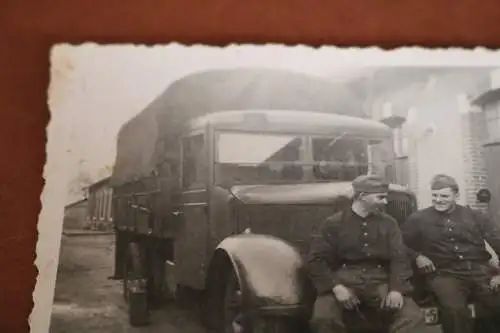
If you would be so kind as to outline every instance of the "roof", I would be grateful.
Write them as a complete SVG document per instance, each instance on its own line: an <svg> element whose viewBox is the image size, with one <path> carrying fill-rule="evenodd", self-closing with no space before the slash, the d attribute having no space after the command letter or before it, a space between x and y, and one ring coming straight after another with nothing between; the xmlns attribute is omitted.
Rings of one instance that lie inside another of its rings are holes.
<svg viewBox="0 0 500 333"><path fill-rule="evenodd" d="M318 112L303 112L292 110L247 110L243 111L225 111L207 115L196 119L192 121L191 129L195 129L202 128L209 124L217 129L243 129L247 130L252 128L250 123L253 122L255 131L272 131L305 134L332 135L336 133L345 132L352 136L376 138L387 138L391 136L391 131L389 127L380 122L368 119L335 114L329 114ZM241 124L245 121L245 125Z"/></svg>
<svg viewBox="0 0 500 333"><path fill-rule="evenodd" d="M82 204L88 201L88 199L86 198L82 198L84 199L81 199L77 201L67 204L64 208L66 209L71 208L80 204Z"/></svg>
<svg viewBox="0 0 500 333"><path fill-rule="evenodd" d="M472 104L477 105L475 106L483 107L489 104L494 103L498 101L500 101L500 88L494 88L496 89L491 89L487 91L475 98L472 102Z"/></svg>
<svg viewBox="0 0 500 333"><path fill-rule="evenodd" d="M211 70L188 75L174 82L141 112L122 126L118 134L117 143L117 153L111 181L112 185L118 185L150 174L161 159L161 153L165 151L163 145L165 139L171 138L182 129L188 119L219 111L259 109L294 110L323 112L359 116L365 116L360 101L340 83L336 83L320 77L285 70L258 68L240 68L236 69L223 69Z"/></svg>
<svg viewBox="0 0 500 333"><path fill-rule="evenodd" d="M103 178L93 183L86 187L89 189L97 187L103 185L111 180L111 176L110 176Z"/></svg>

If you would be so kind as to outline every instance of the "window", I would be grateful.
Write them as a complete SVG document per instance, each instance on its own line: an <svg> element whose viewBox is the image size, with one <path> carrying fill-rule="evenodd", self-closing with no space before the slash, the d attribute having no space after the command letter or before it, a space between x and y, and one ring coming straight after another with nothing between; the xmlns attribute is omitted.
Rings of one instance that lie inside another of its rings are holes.
<svg viewBox="0 0 500 333"><path fill-rule="evenodd" d="M112 199L110 190L109 188L105 188L104 190L106 201L105 199L106 205L106 207L104 213L104 220L110 221L110 215Z"/></svg>
<svg viewBox="0 0 500 333"><path fill-rule="evenodd" d="M367 151L367 144L365 140L359 139L344 138L340 136L337 137L323 137L313 138L312 141L313 157L315 161L337 162L350 165L361 164L368 164Z"/></svg>
<svg viewBox="0 0 500 333"><path fill-rule="evenodd" d="M270 162L296 162L301 160L304 148L304 145L302 137L291 135L257 134L245 133L219 133L217 145L217 155L216 159L218 163L247 164L258 164Z"/></svg>
<svg viewBox="0 0 500 333"><path fill-rule="evenodd" d="M97 190L94 195L96 203L95 209L94 212L94 217L93 215L94 220L98 220L99 218L99 214L101 205L100 194Z"/></svg>
<svg viewBox="0 0 500 333"><path fill-rule="evenodd" d="M215 179L217 184L235 183L240 184L254 184L266 182L282 182L303 180L304 176L302 163L304 162L305 142L302 136L281 134L261 133L219 132L216 138Z"/></svg>
<svg viewBox="0 0 500 333"><path fill-rule="evenodd" d="M314 173L316 178L322 180L352 180L359 175L368 172L368 158L367 143L365 139L345 138L341 135L336 137L320 137L312 139L313 158L315 162Z"/></svg>
<svg viewBox="0 0 500 333"><path fill-rule="evenodd" d="M108 220L111 221L113 220L113 191L110 187L108 190L108 210Z"/></svg>
<svg viewBox="0 0 500 333"><path fill-rule="evenodd" d="M485 107L485 115L487 127L488 135L490 140L500 140L500 101L490 104Z"/></svg>
<svg viewBox="0 0 500 333"><path fill-rule="evenodd" d="M183 188L202 187L204 184L206 172L205 166L207 165L207 160L205 152L205 140L203 134L196 134L198 135L182 138L183 159L182 164L182 184Z"/></svg>
<svg viewBox="0 0 500 333"><path fill-rule="evenodd" d="M104 220L105 216L105 212L107 201L106 192L105 194L104 189L100 189L99 191L100 203L99 220Z"/></svg>

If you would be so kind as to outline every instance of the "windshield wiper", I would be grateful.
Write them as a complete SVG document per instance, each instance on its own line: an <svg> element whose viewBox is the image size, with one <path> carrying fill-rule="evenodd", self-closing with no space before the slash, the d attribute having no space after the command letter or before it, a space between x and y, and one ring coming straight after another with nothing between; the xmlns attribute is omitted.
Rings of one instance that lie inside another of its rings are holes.
<svg viewBox="0 0 500 333"><path fill-rule="evenodd" d="M343 132L343 133L336 137L331 140L326 147L322 149L321 153L323 153L325 152L333 146L335 145L335 143L343 138L348 134L347 132Z"/></svg>

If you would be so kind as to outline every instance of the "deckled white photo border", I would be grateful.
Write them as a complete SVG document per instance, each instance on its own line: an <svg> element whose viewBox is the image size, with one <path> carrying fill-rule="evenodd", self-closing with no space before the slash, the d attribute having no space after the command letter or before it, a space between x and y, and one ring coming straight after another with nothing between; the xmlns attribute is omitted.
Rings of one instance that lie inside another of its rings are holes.
<svg viewBox="0 0 500 333"><path fill-rule="evenodd" d="M201 45L187 46L175 43L162 46L145 46L128 44L100 45L92 43L72 46L64 44L55 45L51 51L51 65L55 63L62 53L79 49L85 52L91 52L95 49L110 48L117 48L127 52L163 52L167 54L189 55L188 59L205 59L205 63L220 67L231 67L231 62L217 63L219 57L232 60L232 67L240 63L246 65L256 65L304 70L320 73L326 59L340 69L352 69L357 67L390 66L500 66L500 52L478 47L472 50L458 48L427 49L418 47L410 47L386 50L375 47L365 48L340 48L329 46L314 48L302 45L288 46L272 44L256 45L230 45L226 47L205 46ZM49 329L59 255L66 191L68 167L66 156L68 148L65 143L70 135L68 123L72 121L66 110L71 106L71 100L63 100L66 89L78 88L66 86L59 82L51 68L51 78L48 101L51 117L47 130L47 157L43 174L45 185L41 196L42 208L38 223L39 236L36 249L37 253L35 263L39 272L33 296L34 306L29 319L32 333L47 333ZM201 69L197 64L192 64L192 71Z"/></svg>

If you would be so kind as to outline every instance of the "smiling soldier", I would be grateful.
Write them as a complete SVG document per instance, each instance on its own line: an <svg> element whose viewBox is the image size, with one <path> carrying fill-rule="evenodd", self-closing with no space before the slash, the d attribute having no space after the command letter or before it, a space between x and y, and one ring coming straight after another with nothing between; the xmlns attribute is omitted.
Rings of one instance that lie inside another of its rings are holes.
<svg viewBox="0 0 500 333"><path fill-rule="evenodd" d="M499 292L500 280L497 269L492 268L489 262L491 257L486 248L486 240L497 254L500 250L500 228L485 215L458 204L459 190L457 183L452 177L440 174L434 177L431 182L432 200L432 206L412 214L403 226L403 234L404 240L409 249L410 255L420 270L427 274L430 287L438 297L442 312L441 318L443 333L472 333L472 322L467 305L467 300L472 293L475 299L487 308L498 311L500 307L500 296Z"/></svg>
<svg viewBox="0 0 500 333"><path fill-rule="evenodd" d="M411 298L404 295L412 287L408 285L409 262L398 224L392 217L382 212L381 208L387 204L388 185L378 176L360 176L353 181L354 199L351 207L327 218L319 235L313 239L309 253L308 264L310 275L318 295L314 306L311 325L316 333L342 333L347 331L342 317L343 309L356 309L360 305L377 309L392 309L393 315L390 324L390 333L411 332L423 323L423 316L420 309Z"/></svg>

